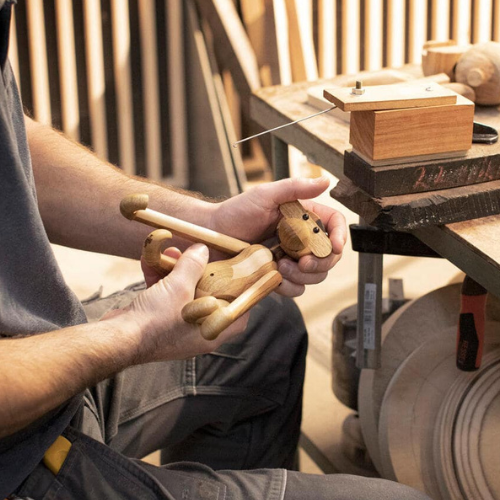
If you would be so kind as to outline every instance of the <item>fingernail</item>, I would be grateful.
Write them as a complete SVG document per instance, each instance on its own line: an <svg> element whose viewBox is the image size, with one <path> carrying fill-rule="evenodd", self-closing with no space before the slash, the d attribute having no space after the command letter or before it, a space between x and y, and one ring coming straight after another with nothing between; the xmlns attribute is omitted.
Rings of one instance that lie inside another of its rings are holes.
<svg viewBox="0 0 500 500"><path fill-rule="evenodd" d="M314 261L309 261L304 267L304 271L310 273L315 272L317 268L318 264Z"/></svg>
<svg viewBox="0 0 500 500"><path fill-rule="evenodd" d="M202 244L195 244L192 246L192 250L196 252L200 257L207 258L209 254L209 250L207 246Z"/></svg>
<svg viewBox="0 0 500 500"><path fill-rule="evenodd" d="M318 177L312 178L310 180L311 182L317 184L324 183L324 182L329 179L325 176L323 175Z"/></svg>
<svg viewBox="0 0 500 500"><path fill-rule="evenodd" d="M286 275L290 272L291 268L291 267L287 261L285 260L279 264L279 272L284 275Z"/></svg>

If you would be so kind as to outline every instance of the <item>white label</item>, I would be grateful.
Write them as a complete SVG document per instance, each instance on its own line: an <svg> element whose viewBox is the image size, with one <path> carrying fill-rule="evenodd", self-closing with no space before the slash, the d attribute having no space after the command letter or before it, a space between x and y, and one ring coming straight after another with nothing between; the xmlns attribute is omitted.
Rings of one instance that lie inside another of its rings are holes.
<svg viewBox="0 0 500 500"><path fill-rule="evenodd" d="M364 349L375 350L375 326L376 304L376 299L377 285L372 283L366 283L364 293L363 323L363 345Z"/></svg>

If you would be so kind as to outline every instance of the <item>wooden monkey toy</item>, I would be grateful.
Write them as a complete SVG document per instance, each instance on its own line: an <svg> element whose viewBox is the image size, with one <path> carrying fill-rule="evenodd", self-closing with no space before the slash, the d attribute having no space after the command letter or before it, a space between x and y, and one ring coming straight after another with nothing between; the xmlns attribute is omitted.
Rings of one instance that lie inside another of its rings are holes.
<svg viewBox="0 0 500 500"><path fill-rule="evenodd" d="M226 328L263 298L267 296L279 286L283 279L277 268L277 260L286 255L295 260L305 255L312 254L320 258L326 257L332 253L331 243L318 216L312 212L308 211L297 201L282 204L279 209L283 217L277 225L276 237L270 247L259 244L252 244L178 219L147 208L149 196L141 194L127 196L121 201L120 208L121 212L126 218L144 223L159 229L152 232L145 241L143 249L143 256L147 264L166 275L175 265L176 259L163 255L162 250L164 245L174 234L194 242L199 242L230 255L229 259L209 263L195 291L195 299L183 308L182 317L187 322L200 324L202 336L208 340L214 339Z"/></svg>

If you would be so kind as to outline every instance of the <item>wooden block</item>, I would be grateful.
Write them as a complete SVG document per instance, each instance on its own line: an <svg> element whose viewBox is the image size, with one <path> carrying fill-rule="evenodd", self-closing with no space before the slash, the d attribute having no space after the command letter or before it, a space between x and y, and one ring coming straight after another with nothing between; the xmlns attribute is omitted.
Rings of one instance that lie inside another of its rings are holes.
<svg viewBox="0 0 500 500"><path fill-rule="evenodd" d="M438 42L435 44L427 44L424 48L422 56L422 68L424 75L428 76L439 73L445 73L452 78L454 77L454 69L456 64L464 52L468 50L469 46L465 45L458 45L453 41L448 41L446 42Z"/></svg>
<svg viewBox="0 0 500 500"><path fill-rule="evenodd" d="M457 104L414 108L398 109L378 111L364 111L351 113L350 132L350 142L355 150L359 151L368 161L390 159L468 150L472 145L472 133L474 117L474 103L463 97L456 94Z"/></svg>
<svg viewBox="0 0 500 500"><path fill-rule="evenodd" d="M362 159L352 151L346 151L344 158L344 174L358 186L373 197L384 197L446 189L496 180L500 179L500 154L494 154L477 158L467 156L456 159L448 159L416 162L403 165L398 164L389 166L374 167Z"/></svg>
<svg viewBox="0 0 500 500"><path fill-rule="evenodd" d="M324 90L324 97L329 101L335 104L344 111L357 111L384 110L404 108L411 108L455 104L457 101L457 94L451 90L447 89L436 83L432 82L411 82L394 85L383 85L366 88L364 94L360 95L352 94L352 87L330 88Z"/></svg>
<svg viewBox="0 0 500 500"><path fill-rule="evenodd" d="M429 192L379 198L374 198L355 185L348 179L342 179L330 193L332 197L363 218L367 223L382 229L408 231L427 226L445 224L500 214L500 180L492 181L474 185Z"/></svg>

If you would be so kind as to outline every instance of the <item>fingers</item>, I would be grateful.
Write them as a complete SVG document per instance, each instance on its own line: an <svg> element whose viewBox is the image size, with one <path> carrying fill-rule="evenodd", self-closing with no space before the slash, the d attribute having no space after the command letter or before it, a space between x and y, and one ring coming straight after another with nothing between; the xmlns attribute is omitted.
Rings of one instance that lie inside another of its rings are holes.
<svg viewBox="0 0 500 500"><path fill-rule="evenodd" d="M209 254L208 246L201 244L194 244L187 249L179 258L174 268L167 278L171 282L178 282L184 289L188 289L194 291L198 282L201 278L208 262Z"/></svg>
<svg viewBox="0 0 500 500"><path fill-rule="evenodd" d="M311 255L302 257L298 263L286 258L280 260L278 264L278 269L284 280L282 284L277 291L279 294L290 297L296 297L302 295L305 290L305 285L311 285L320 283L326 279L329 270L335 266L341 258L341 254L332 254L328 257L323 259L319 259Z"/></svg>
<svg viewBox="0 0 500 500"><path fill-rule="evenodd" d="M317 197L329 187L330 181L328 177L324 176L316 178L306 178L302 177L296 178L290 178L270 183L263 184L254 188L256 192L262 200L263 206L268 206L270 202L273 206L277 206L287 202L305 199L309 199Z"/></svg>
<svg viewBox="0 0 500 500"><path fill-rule="evenodd" d="M329 236L334 254L341 254L347 240L347 227L344 215L340 212L328 206L306 200L303 203L304 207L313 212L320 217Z"/></svg>

